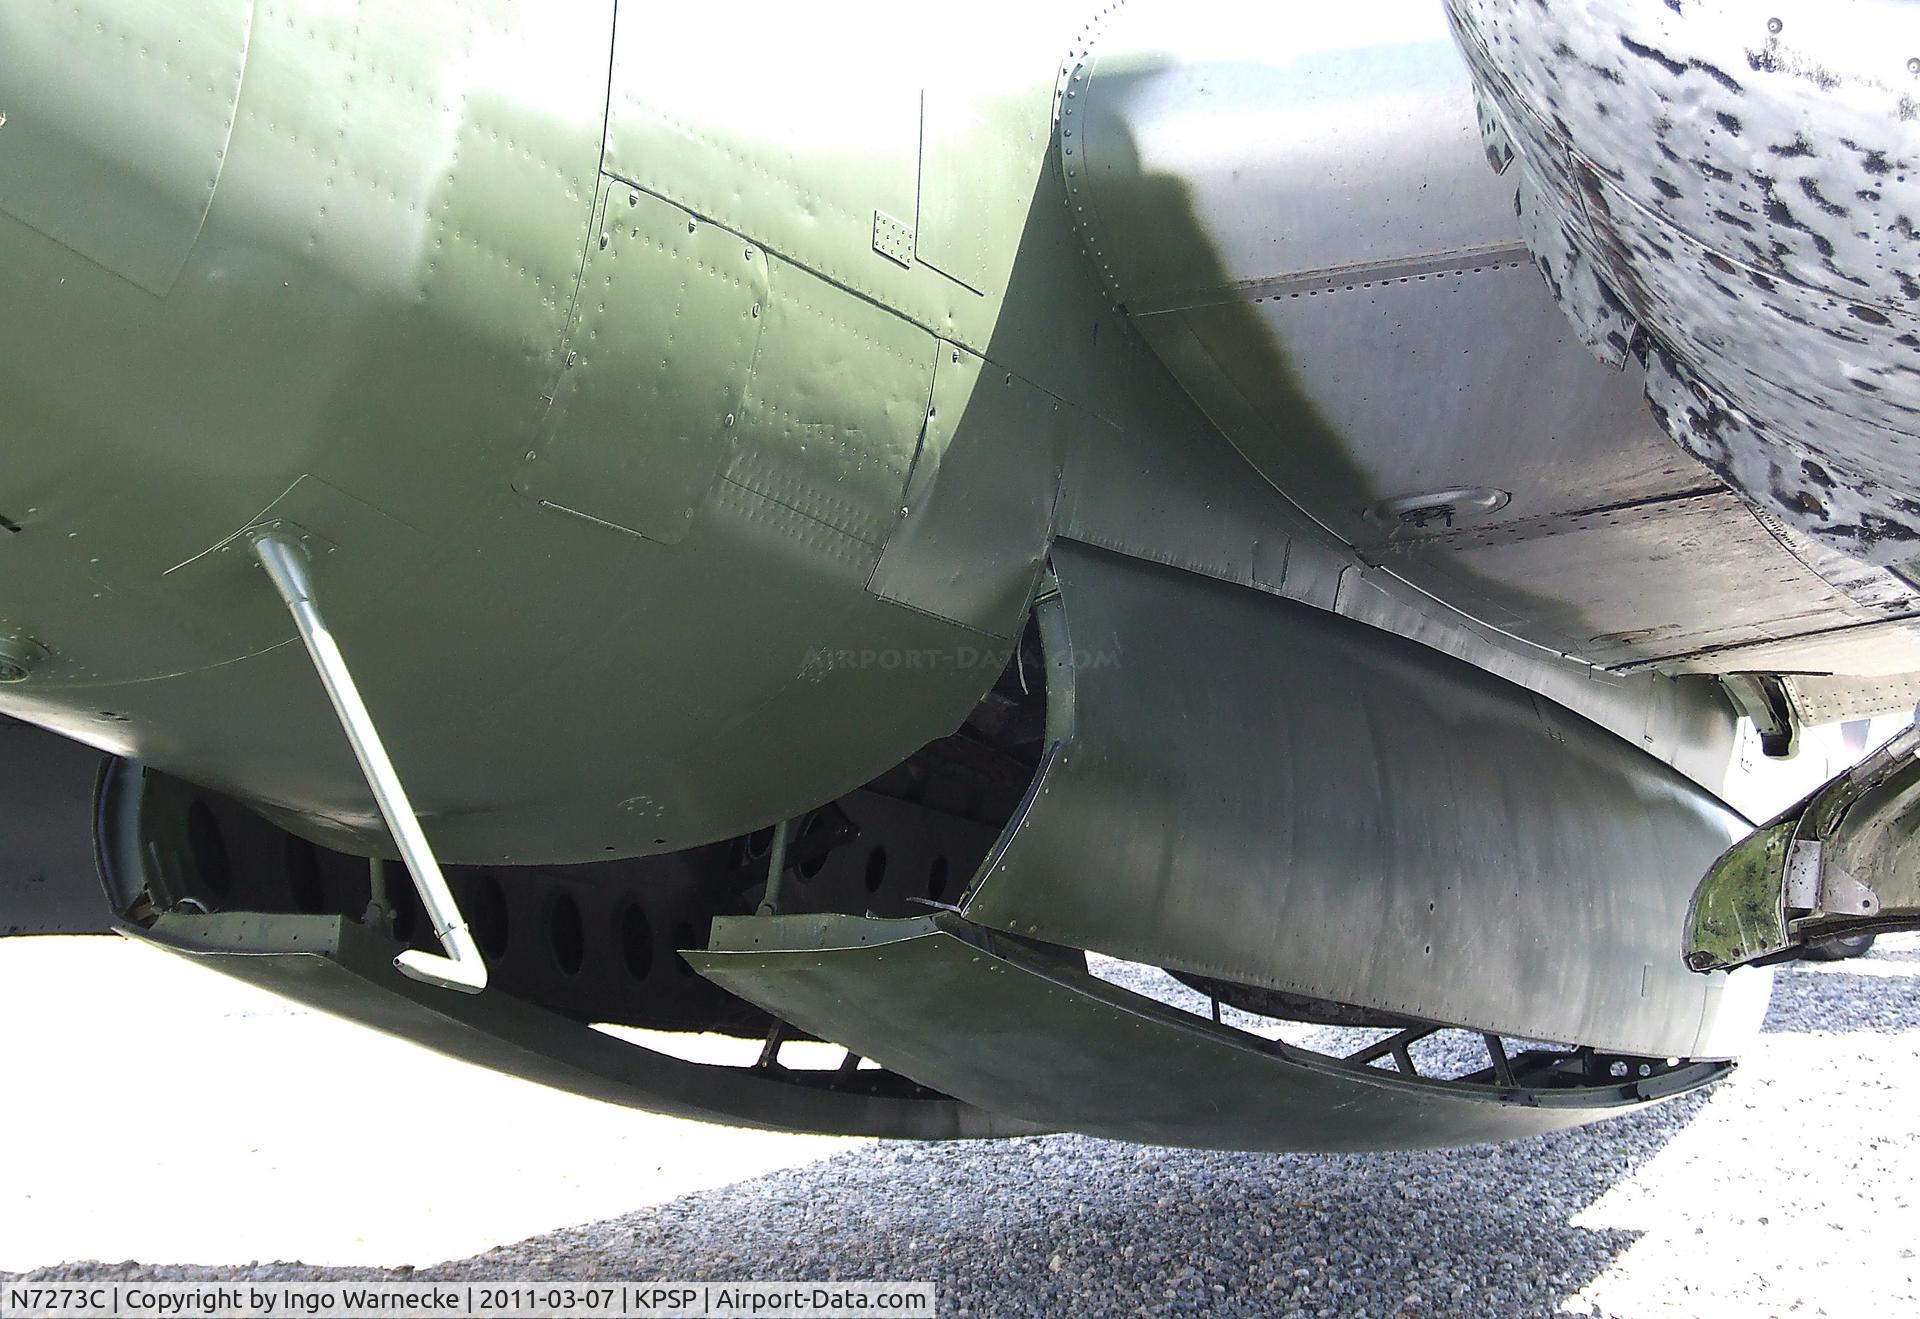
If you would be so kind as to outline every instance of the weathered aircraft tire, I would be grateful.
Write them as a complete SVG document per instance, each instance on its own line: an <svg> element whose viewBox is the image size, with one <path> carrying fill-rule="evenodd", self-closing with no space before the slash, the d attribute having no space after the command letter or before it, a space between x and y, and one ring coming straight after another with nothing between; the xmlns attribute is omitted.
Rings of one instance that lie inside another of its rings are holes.
<svg viewBox="0 0 1920 1319"><path fill-rule="evenodd" d="M1806 955L1810 959L1828 961L1844 960L1863 956L1871 949L1875 940L1875 935L1871 933L1846 936L1839 936L1807 946Z"/></svg>

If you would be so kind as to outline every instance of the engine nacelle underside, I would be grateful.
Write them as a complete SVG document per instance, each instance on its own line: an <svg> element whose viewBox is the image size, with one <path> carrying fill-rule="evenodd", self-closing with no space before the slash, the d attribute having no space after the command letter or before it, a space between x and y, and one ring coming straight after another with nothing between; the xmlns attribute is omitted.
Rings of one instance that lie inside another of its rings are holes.
<svg viewBox="0 0 1920 1319"><path fill-rule="evenodd" d="M318 849L232 802L126 761L108 771L100 800L101 859L123 930L333 1011L482 1063L634 1106L753 1125L934 1139L1065 1128L1154 1143L1273 1149L1351 1149L1464 1143L1533 1134L1650 1103L1724 1075L1739 1031L1754 1024L1767 973L1696 975L1679 948L1691 885L1745 823L1666 764L1523 688L1386 633L1261 593L1083 546L1059 544L1028 635L1004 677L966 726L892 773L791 823L778 844L762 833L662 857L558 867L453 867L448 874L488 958L493 987L473 998L409 982L390 966L395 950L431 945L398 866ZM731 1068L595 1029L595 1023L765 1041L756 1062ZM1215 996L1211 1019L1097 974L1113 957L1167 970ZM1217 1003L1299 1019L1357 1024L1337 1053L1285 1044ZM1461 1029L1486 1041L1485 1065L1453 1075L1429 1075L1414 1045ZM845 1046L845 1060L821 1069L781 1064L785 1044L811 1038Z"/></svg>

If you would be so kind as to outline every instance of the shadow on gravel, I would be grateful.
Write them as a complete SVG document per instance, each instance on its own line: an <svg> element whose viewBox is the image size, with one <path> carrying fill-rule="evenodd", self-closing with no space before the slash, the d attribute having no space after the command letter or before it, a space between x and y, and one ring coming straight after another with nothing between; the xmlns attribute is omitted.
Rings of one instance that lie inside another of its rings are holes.
<svg viewBox="0 0 1920 1319"><path fill-rule="evenodd" d="M1550 1316L1640 1238L1640 1232L1578 1227L1573 1217L1655 1155L1701 1110L1706 1096L1693 1096L1597 1127L1500 1146L1441 1152L1315 1156L1148 1149L1073 1135L994 1143L878 1144L834 1158L417 1270L315 1267L297 1264L215 1266L119 1264L105 1270L120 1278L221 1279L434 1278L688 1280L934 1280L943 1316L1205 1314L1296 1316ZM35 1271L39 1279L98 1276L98 1266L71 1264Z"/></svg>
<svg viewBox="0 0 1920 1319"><path fill-rule="evenodd" d="M1655 1155L1702 1109L1709 1096L1698 1094L1632 1117L1511 1145L1446 1152L1317 1157L1143 1149L1068 1135L988 1145L878 1145L833 1160L520 1243L433 1270L443 1274L622 1275L667 1278L933 1278L942 1287L943 1311L979 1314L1211 1313L1293 1315L1553 1315L1639 1238L1636 1232L1576 1227L1574 1217ZM1920 974L1787 966L1777 974L1768 1032L1920 1031ZM1876 950L1873 960L1907 964L1920 955Z"/></svg>
<svg viewBox="0 0 1920 1319"><path fill-rule="evenodd" d="M1710 1096L1698 1094L1632 1117L1513 1144L1456 1151L1317 1157L1148 1149L1068 1135L993 1143L885 1144L419 1270L397 1271L418 1278L742 1280L935 1280L944 1312L978 1315L1111 1315L1189 1313L1291 1316L1552 1316L1642 1237L1637 1231L1576 1226L1580 1213L1652 1159L1702 1111ZM1875 952L1873 960L1895 963L1881 971L1787 966L1780 971L1766 1029L1776 1032L1920 1031L1920 974L1898 966L1913 959ZM380 1271L280 1265L242 1269L122 1265L119 1275L208 1278L380 1276ZM84 1267L68 1265L40 1272L50 1278Z"/></svg>
<svg viewBox="0 0 1920 1319"><path fill-rule="evenodd" d="M1637 1239L1638 1233L1577 1228L1571 1218L1659 1150L1705 1102L1697 1097L1597 1128L1498 1147L1439 1153L1322 1157L1151 1150L1071 1136L1028 1139L996 1145L875 1146L830 1161L528 1241L430 1271L438 1275L593 1276L724 1279L936 1279L944 1311L987 1315L1180 1313L1549 1315Z"/></svg>

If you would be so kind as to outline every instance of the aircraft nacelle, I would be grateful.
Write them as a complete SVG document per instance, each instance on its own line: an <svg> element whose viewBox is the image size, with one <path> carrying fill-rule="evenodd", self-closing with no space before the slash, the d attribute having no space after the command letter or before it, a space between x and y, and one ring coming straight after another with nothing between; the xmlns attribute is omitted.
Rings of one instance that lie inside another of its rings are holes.
<svg viewBox="0 0 1920 1319"><path fill-rule="evenodd" d="M1544 1131L1658 1101L1722 1076L1764 1008L1767 973L1688 968L1689 898L1751 824L1724 801L1741 716L1728 690L1777 695L1786 732L1822 677L1920 672L1911 583L1772 524L1654 423L1635 342L1599 361L1536 266L1470 72L1436 5L1256 15L1241 7L1024 5L825 24L809 6L673 12L604 0L544 8L120 3L0 15L0 287L19 333L0 364L0 711L106 752L94 819L116 928L420 1043L622 1103L763 1126L937 1138L1068 1128L1166 1144L1327 1149L1462 1143ZM757 1064L718 1068L592 1026L763 1040ZM486 988L461 996L395 968L469 937ZM1186 1012L1095 975L1109 958L1170 971L1212 1011ZM1276 1040L1281 1019L1374 1032L1334 1057ZM846 1061L818 1071L779 1065L786 1042L842 1043ZM1423 1053L1450 1031L1480 1052L1444 1076Z"/></svg>

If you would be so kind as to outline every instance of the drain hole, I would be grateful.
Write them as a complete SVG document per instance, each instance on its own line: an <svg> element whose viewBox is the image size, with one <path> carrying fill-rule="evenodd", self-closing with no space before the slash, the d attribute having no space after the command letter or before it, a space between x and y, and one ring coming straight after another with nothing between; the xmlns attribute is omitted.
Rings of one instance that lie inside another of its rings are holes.
<svg viewBox="0 0 1920 1319"><path fill-rule="evenodd" d="M548 935L556 966L566 975L576 975L581 968L584 957L584 929L580 911L572 896L563 891L554 893L547 904L546 921Z"/></svg>

